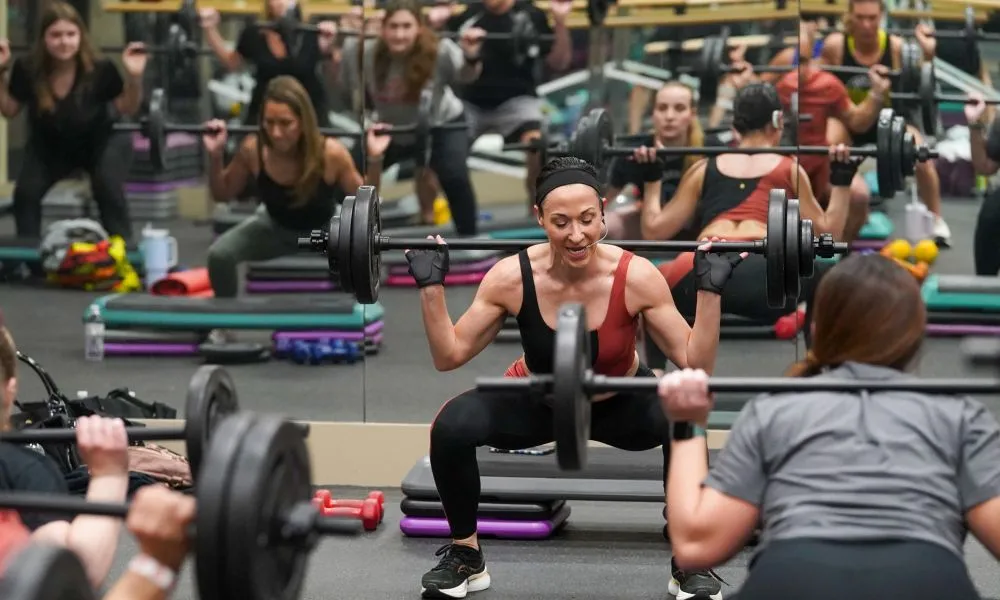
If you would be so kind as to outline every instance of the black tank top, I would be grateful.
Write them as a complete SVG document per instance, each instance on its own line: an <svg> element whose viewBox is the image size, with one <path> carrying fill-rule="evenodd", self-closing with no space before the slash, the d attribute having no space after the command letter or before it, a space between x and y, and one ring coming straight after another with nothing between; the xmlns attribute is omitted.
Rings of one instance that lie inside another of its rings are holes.
<svg viewBox="0 0 1000 600"><path fill-rule="evenodd" d="M867 74L853 74L837 73L836 76L845 84L850 98L856 104L863 102L869 93L871 85ZM890 38L884 30L879 30L879 46L882 54L878 63L892 69L892 59ZM845 34L842 64L848 67L859 67L868 68L872 65L862 65L856 59L853 53L854 42L851 36ZM885 106L891 106L888 93L885 99Z"/></svg>
<svg viewBox="0 0 1000 600"><path fill-rule="evenodd" d="M258 193L270 216L278 225L291 230L304 232L323 227L334 215L335 206L342 201L344 196L339 187L328 184L323 180L318 183L316 189L306 203L293 206L296 201L292 187L278 184L267 174L262 162L257 179Z"/></svg>
<svg viewBox="0 0 1000 600"><path fill-rule="evenodd" d="M705 170L701 196L697 204L695 219L697 231L703 229L718 216L731 210L743 203L754 191L763 177L740 179L732 178L721 173L718 168L716 156L708 159Z"/></svg>

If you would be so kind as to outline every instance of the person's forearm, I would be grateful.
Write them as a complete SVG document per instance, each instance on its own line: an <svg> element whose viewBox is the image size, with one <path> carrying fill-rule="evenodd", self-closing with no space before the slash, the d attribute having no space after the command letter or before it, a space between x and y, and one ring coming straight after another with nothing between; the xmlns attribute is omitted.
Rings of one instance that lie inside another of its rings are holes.
<svg viewBox="0 0 1000 600"><path fill-rule="evenodd" d="M720 336L721 308L721 295L705 291L698 291L697 295L695 319L688 339L687 350L687 368L699 368L710 374L714 371Z"/></svg>
<svg viewBox="0 0 1000 600"><path fill-rule="evenodd" d="M128 571L122 575L111 589L103 596L102 600L165 600L169 594L157 586L145 577L131 571Z"/></svg>
<svg viewBox="0 0 1000 600"><path fill-rule="evenodd" d="M705 435L697 435L691 439L671 442L669 473L666 495L669 499L667 503L667 518L671 541L675 549L697 543L700 535L697 515L702 495L702 486L708 474L707 441ZM706 423L697 423L699 427L705 428ZM682 550L679 554L690 555Z"/></svg>
<svg viewBox="0 0 1000 600"><path fill-rule="evenodd" d="M554 41L546 61L551 70L558 72L564 71L568 68L572 61L572 44L570 32L565 22L556 21L553 27L553 33Z"/></svg>
<svg viewBox="0 0 1000 600"><path fill-rule="evenodd" d="M95 587L102 585L109 572L113 562L122 525L120 518L85 515L79 515L71 522L66 539L66 547L76 553L82 560L89 579ZM128 474L116 476L100 476L91 478L88 487L86 499L91 502L120 503L125 501L128 490Z"/></svg>
<svg viewBox="0 0 1000 600"><path fill-rule="evenodd" d="M206 42L212 51L227 70L234 71L239 65L232 58L232 51L228 48L225 40L222 36L217 27L212 27L203 31Z"/></svg>
<svg viewBox="0 0 1000 600"><path fill-rule="evenodd" d="M9 69L5 69L0 75L0 113L6 118L12 118L16 116L17 112L17 103L10 94L9 89Z"/></svg>
<svg viewBox="0 0 1000 600"><path fill-rule="evenodd" d="M213 199L216 202L225 202L229 200L227 186L225 185L224 160L221 150L220 152L209 153L209 189Z"/></svg>
<svg viewBox="0 0 1000 600"><path fill-rule="evenodd" d="M991 176L996 170L996 164L987 157L985 141L983 133L984 126L970 125L970 140L971 162L976 173L980 175Z"/></svg>
<svg viewBox="0 0 1000 600"><path fill-rule="evenodd" d="M137 76L126 76L124 83L124 89L122 95L121 111L126 115L131 116L137 114L141 107L143 88L143 78L141 74Z"/></svg>
<svg viewBox="0 0 1000 600"><path fill-rule="evenodd" d="M430 350L435 368L439 371L448 371L458 367L461 362L453 355L457 343L453 324L446 305L444 287L439 285L425 287L420 290L420 295L423 320Z"/></svg>
<svg viewBox="0 0 1000 600"><path fill-rule="evenodd" d="M642 201L640 217L640 225L642 238L651 240L660 239L659 232L661 228L659 221L662 217L663 209L660 200L662 192L662 182L658 180L644 183L642 191Z"/></svg>
<svg viewBox="0 0 1000 600"><path fill-rule="evenodd" d="M383 170L383 163L384 161L382 157L366 157L365 174L365 185L373 186L380 189L380 181Z"/></svg>
<svg viewBox="0 0 1000 600"><path fill-rule="evenodd" d="M854 133L861 133L870 130L877 120L880 111L884 106L884 97L873 93L869 93L862 103L858 105L855 110L851 111L847 124L849 129Z"/></svg>
<svg viewBox="0 0 1000 600"><path fill-rule="evenodd" d="M827 233L833 235L838 242L842 239L849 211L850 199L850 186L834 186L831 191L829 203L827 208L820 223L814 225L817 234Z"/></svg>

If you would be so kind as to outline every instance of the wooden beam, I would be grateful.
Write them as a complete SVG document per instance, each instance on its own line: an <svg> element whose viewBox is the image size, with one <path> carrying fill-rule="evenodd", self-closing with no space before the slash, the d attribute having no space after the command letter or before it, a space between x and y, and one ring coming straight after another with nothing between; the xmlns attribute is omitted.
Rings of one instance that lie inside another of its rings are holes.
<svg viewBox="0 0 1000 600"><path fill-rule="evenodd" d="M181 7L181 0L144 0L140 2L115 1L105 0L102 4L102 10L106 12L123 13L157 13L178 12Z"/></svg>

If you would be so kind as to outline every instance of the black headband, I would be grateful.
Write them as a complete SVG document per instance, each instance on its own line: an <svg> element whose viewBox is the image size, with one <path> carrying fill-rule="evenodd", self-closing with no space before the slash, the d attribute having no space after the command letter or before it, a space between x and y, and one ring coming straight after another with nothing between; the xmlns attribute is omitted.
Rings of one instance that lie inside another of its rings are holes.
<svg viewBox="0 0 1000 600"><path fill-rule="evenodd" d="M581 169L573 168L557 171L546 177L538 186L536 190L535 204L540 208L547 195L557 188L567 185L576 184L582 184L591 187L595 191L600 199L603 193L599 181L591 174Z"/></svg>

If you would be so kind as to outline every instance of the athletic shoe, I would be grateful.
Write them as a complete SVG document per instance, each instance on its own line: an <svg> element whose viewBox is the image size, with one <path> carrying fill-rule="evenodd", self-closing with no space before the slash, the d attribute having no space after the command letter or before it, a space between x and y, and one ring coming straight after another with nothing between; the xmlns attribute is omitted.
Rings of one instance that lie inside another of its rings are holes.
<svg viewBox="0 0 1000 600"><path fill-rule="evenodd" d="M678 600L722 600L721 579L711 570L688 572L679 570L672 558L671 563L672 577L668 586L668 593L672 595Z"/></svg>
<svg viewBox="0 0 1000 600"><path fill-rule="evenodd" d="M447 544L439 549L434 555L442 557L439 563L422 577L422 598L465 598L468 593L481 591L490 588L491 580L482 551L458 544Z"/></svg>
<svg viewBox="0 0 1000 600"><path fill-rule="evenodd" d="M951 233L949 226L941 216L936 216L933 228L933 233L935 240L939 246L950 247Z"/></svg>

